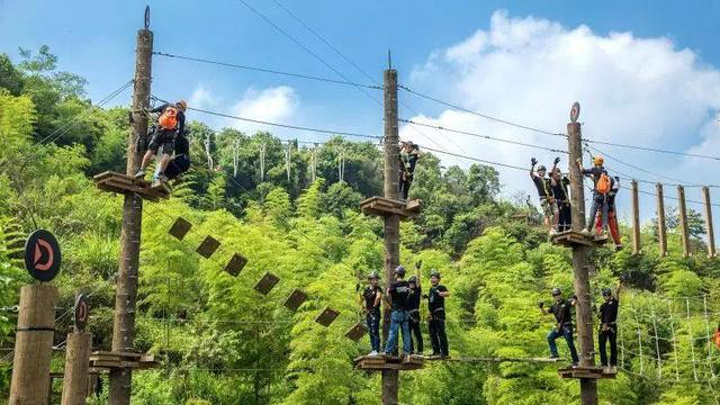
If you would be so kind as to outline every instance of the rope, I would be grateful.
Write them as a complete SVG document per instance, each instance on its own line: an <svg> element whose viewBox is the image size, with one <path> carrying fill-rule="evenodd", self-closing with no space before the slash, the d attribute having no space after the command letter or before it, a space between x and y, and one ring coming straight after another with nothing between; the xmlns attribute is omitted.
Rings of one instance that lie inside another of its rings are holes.
<svg viewBox="0 0 720 405"><path fill-rule="evenodd" d="M708 338L708 351L707 362L713 379L716 377L712 363L712 343L710 338ZM707 335L710 337L711 331L709 324L708 316L707 303L707 297L705 294L703 297L704 317Z"/></svg>
<svg viewBox="0 0 720 405"><path fill-rule="evenodd" d="M637 328L637 332L639 348L640 356L639 355L640 363L640 374L643 374L644 370L642 349L642 345L641 332L639 319L636 316Z"/></svg>
<svg viewBox="0 0 720 405"><path fill-rule="evenodd" d="M690 321L691 321L690 314L689 304L689 300L686 300L686 306L688 325L688 331L690 338L690 346L692 357L692 364L694 379L697 383L698 379L697 372L695 364L696 360L695 358L694 343L692 327Z"/></svg>
<svg viewBox="0 0 720 405"><path fill-rule="evenodd" d="M667 300L668 308L670 316L670 323L672 334L672 340L673 348L675 363L675 367L676 381L680 381L679 374L679 364L677 348L677 343L676 334L673 317L672 305L670 300Z"/></svg>
<svg viewBox="0 0 720 405"><path fill-rule="evenodd" d="M657 368L658 372L658 378L662 378L662 362L660 350L659 346L658 333L656 317L654 306L651 308L652 313L652 317L655 339L655 344L658 366Z"/></svg>
<svg viewBox="0 0 720 405"><path fill-rule="evenodd" d="M669 154L692 157L715 160L720 162L720 157L716 156L681 152L641 146L624 144L588 139L587 140L588 143L626 148L652 152Z"/></svg>

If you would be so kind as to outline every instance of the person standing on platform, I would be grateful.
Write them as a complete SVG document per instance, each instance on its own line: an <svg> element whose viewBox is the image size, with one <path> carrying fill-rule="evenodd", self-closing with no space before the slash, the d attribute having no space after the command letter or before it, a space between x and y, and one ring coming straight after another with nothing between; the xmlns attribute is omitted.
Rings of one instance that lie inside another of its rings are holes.
<svg viewBox="0 0 720 405"><path fill-rule="evenodd" d="M400 173L400 198L404 200L408 200L409 190L414 178L414 174L416 163L419 158L419 147L411 141L401 142L400 162L401 166Z"/></svg>
<svg viewBox="0 0 720 405"><path fill-rule="evenodd" d="M404 280L406 269L402 266L398 266L394 273L396 281L392 283L387 290L387 294L390 300L392 310L391 313L391 321L389 334L385 349L385 354L391 356L395 350L399 339L398 335L399 329L402 334L403 346L403 351L402 356L410 355L411 350L410 335L407 311L408 311L408 297L410 293L410 289L408 281Z"/></svg>
<svg viewBox="0 0 720 405"><path fill-rule="evenodd" d="M619 298L622 287L622 280L617 289L616 297L614 297L610 288L603 288L602 293L604 301L599 310L600 325L599 336L599 347L601 363L602 367L611 372L615 372L617 365L617 317L619 309ZM610 346L610 356L608 365L607 346L608 341Z"/></svg>
<svg viewBox="0 0 720 405"><path fill-rule="evenodd" d="M616 251L620 251L623 247L617 219L616 206L616 196L620 189L620 178L616 176L611 181L611 189L607 196L608 214L608 226L612 240L614 242ZM596 221L596 230L598 234L602 233L602 218L598 214Z"/></svg>
<svg viewBox="0 0 720 405"><path fill-rule="evenodd" d="M557 228L558 232L570 231L572 219L570 197L568 190L568 185L570 184L570 180L565 176L557 166L561 158L557 158L556 157L551 175L551 189L557 205L559 214Z"/></svg>
<svg viewBox="0 0 720 405"><path fill-rule="evenodd" d="M539 165L536 172L535 168L537 161L534 157L531 160L531 168L529 172L530 176L538 191L540 202L544 217L544 222L548 230L551 235L557 233L557 227L559 216L558 206L553 195L549 179L545 177L547 170L543 165Z"/></svg>
<svg viewBox="0 0 720 405"><path fill-rule="evenodd" d="M420 324L421 324L420 307L422 292L420 280L417 276L411 276L408 281L410 286L410 294L408 298L408 308L409 324L411 335L411 354L422 354L424 347L422 334Z"/></svg>
<svg viewBox="0 0 720 405"><path fill-rule="evenodd" d="M446 317L445 304L445 298L451 295L445 286L440 284L441 276L438 271L433 270L430 277L431 287L427 296L428 300L428 307L430 315L429 327L429 331L433 352L433 356L439 356L443 358L449 357L449 350L445 322Z"/></svg>
<svg viewBox="0 0 720 405"><path fill-rule="evenodd" d="M576 367L579 361L577 352L574 344L573 335L572 314L571 309L575 304L575 300L568 300L564 299L562 293L559 288L553 288L552 295L555 302L547 311L544 306L544 302L539 302L539 307L544 315L553 314L557 322L555 327L548 333L547 338L551 354L550 358L555 359L559 358L557 347L555 340L561 336L565 338L572 358L572 365Z"/></svg>
<svg viewBox="0 0 720 405"><path fill-rule="evenodd" d="M582 167L582 159L578 157L577 164L583 176L590 177L593 181L593 190L592 205L588 219L587 227L583 232L588 235L590 235L595 224L597 214L599 213L602 217L602 229L607 229L608 221L608 209L607 196L611 189L611 180L604 166L604 158L601 156L595 156L593 159L593 167L587 170Z"/></svg>
<svg viewBox="0 0 720 405"><path fill-rule="evenodd" d="M371 346L370 356L378 356L380 349L380 333L379 329L381 313L380 309L382 298L382 291L379 285L379 277L378 272L374 271L368 275L369 286L364 289L362 297L363 299L363 306L366 316L366 320Z"/></svg>

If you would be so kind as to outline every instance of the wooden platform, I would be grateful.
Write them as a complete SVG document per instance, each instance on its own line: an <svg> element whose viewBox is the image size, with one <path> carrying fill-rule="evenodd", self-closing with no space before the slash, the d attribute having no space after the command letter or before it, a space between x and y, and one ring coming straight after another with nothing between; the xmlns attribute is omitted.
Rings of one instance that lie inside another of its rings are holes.
<svg viewBox="0 0 720 405"><path fill-rule="evenodd" d="M109 171L93 176L98 188L105 191L122 194L138 194L144 199L152 201L168 198L169 193L163 186L151 187L150 183L144 180L134 178L118 172Z"/></svg>
<svg viewBox="0 0 720 405"><path fill-rule="evenodd" d="M584 378L591 379L615 379L617 372L605 372L605 369L602 367L568 367L566 368L562 368L558 370L558 373L561 378L567 378L580 379Z"/></svg>
<svg viewBox="0 0 720 405"><path fill-rule="evenodd" d="M396 356L377 355L379 356L361 356L354 359L355 368L361 370L373 371L390 370L417 370L424 367L424 361L423 357L411 355L403 358Z"/></svg>
<svg viewBox="0 0 720 405"><path fill-rule="evenodd" d="M115 352L97 351L90 354L90 368L97 370L107 370L120 368L145 369L155 368L159 365L159 361L154 354L146 353L146 354L126 352Z"/></svg>
<svg viewBox="0 0 720 405"><path fill-rule="evenodd" d="M367 215L382 216L398 215L402 219L408 219L419 214L421 210L422 202L421 200L417 199L407 201L390 199L382 197L375 196L362 201L360 207L363 213Z"/></svg>
<svg viewBox="0 0 720 405"><path fill-rule="evenodd" d="M603 235L597 235L594 233L588 234L572 231L565 231L551 236L550 239L553 244L568 247L579 246L577 245L592 247L600 247L608 242L608 237Z"/></svg>

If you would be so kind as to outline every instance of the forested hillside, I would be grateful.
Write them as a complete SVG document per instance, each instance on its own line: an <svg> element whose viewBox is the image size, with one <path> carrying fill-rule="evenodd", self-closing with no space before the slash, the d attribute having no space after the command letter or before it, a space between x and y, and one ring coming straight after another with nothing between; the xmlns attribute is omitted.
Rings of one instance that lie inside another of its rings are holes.
<svg viewBox="0 0 720 405"><path fill-rule="evenodd" d="M162 368L133 374L133 404L379 404L380 377L353 370L351 359L370 350L366 337L357 344L343 336L361 317L356 288L370 271L383 268L382 222L359 213L358 202L382 191L382 157L377 145L332 136L320 145L292 143L288 175L285 154L287 143L271 133L243 133L233 129L209 129L191 110L188 114L193 168L174 189L171 199L144 206L136 349L164 354ZM32 282L15 254L27 234L38 227L54 232L63 247L63 268L55 283L60 289L54 370L63 367L63 343L72 323L65 314L79 291L89 294L94 349L110 349L122 198L97 190L91 176L106 170L124 171L129 108L102 108L86 97L83 78L56 69L56 58L46 47L36 52L23 51L21 61L0 54L0 361L0 400L8 396L16 316L11 307L17 305L20 285ZM572 270L569 251L548 243L533 199L504 197L502 181L493 167L477 165L443 167L440 158L426 152L419 161L411 196L424 200L424 210L416 220L402 223L401 262L409 266L422 259L423 280L436 268L452 294L447 303L450 349L452 357L548 357L546 334L553 327L553 318L540 315L538 301L549 301L552 286L572 292ZM705 259L701 223L695 214L692 229L694 256L683 259L675 221L670 220L669 257L659 258L653 222L644 227L642 256L600 248L592 258L592 288L599 306L602 287L616 287L621 274L627 277L620 313L621 369L617 379L598 382L603 404L706 404L718 401L719 350L707 339L720 321L720 270L717 259ZM579 404L579 383L557 378L557 364L432 362L423 370L402 373L400 399L406 404ZM237 250L250 260L237 279L223 271L225 261ZM311 298L294 314L281 305L294 288L303 288ZM195 248L207 234L223 243L210 261L195 253ZM282 280L267 297L256 292L252 287L269 270ZM182 242L167 234L178 215L195 225ZM342 313L328 329L313 322L319 311L329 305ZM260 145L266 144L265 171L261 182ZM341 150L345 161L343 181L339 181L338 161ZM102 393L93 403L107 403L107 382ZM129 90L115 98L128 105ZM565 344L559 343L561 357L568 357ZM316 162L316 179L312 181L312 161ZM204 144L209 138L211 165Z"/></svg>

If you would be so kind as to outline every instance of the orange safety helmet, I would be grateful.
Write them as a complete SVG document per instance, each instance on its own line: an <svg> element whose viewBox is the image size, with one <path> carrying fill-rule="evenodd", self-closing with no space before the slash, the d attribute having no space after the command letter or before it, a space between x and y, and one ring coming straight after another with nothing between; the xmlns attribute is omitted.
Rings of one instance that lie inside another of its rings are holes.
<svg viewBox="0 0 720 405"><path fill-rule="evenodd" d="M602 166L604 163L604 158L601 156L595 156L594 158L593 156L593 161L594 165L598 166Z"/></svg>
<svg viewBox="0 0 720 405"><path fill-rule="evenodd" d="M176 105L184 112L187 108L187 103L185 100L181 100L176 103Z"/></svg>

